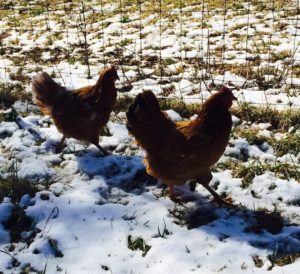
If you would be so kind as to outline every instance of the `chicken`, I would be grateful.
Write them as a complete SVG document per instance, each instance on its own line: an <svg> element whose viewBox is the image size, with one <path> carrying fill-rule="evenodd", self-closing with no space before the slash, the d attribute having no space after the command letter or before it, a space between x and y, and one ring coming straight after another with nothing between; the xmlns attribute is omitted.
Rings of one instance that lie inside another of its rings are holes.
<svg viewBox="0 0 300 274"><path fill-rule="evenodd" d="M144 161L146 167L147 173L165 182L169 187L170 198L176 202L177 198L174 192L174 185L184 184L189 179L195 180L204 186L213 196L218 204L227 204L209 185L212 175L210 169L219 159L222 155L229 140L232 124L231 114L229 110L235 97L227 87L223 87L219 91L206 100L196 119L192 120L177 122L171 121L165 113L160 110L159 104L154 94L150 91L145 91L137 96L127 112L127 127L130 133L135 137L138 144L145 150L146 154Z"/></svg>
<svg viewBox="0 0 300 274"><path fill-rule="evenodd" d="M100 72L100 76L95 85L83 87L72 91L70 91L58 84L45 72L36 76L32 84L32 89L36 104L46 114L51 115L57 128L63 135L61 141L56 148L57 152L61 151L65 139L71 137L83 141L93 143L104 155L108 154L99 144L99 135L102 128L108 121L112 110L116 102L117 92L115 85L115 81L119 78L115 68L111 67Z"/></svg>

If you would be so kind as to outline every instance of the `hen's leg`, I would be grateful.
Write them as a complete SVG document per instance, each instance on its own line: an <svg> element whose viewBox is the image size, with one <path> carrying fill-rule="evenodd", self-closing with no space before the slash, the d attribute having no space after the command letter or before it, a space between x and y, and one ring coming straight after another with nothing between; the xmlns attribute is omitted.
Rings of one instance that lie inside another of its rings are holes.
<svg viewBox="0 0 300 274"><path fill-rule="evenodd" d="M176 203L180 203L184 202L184 199L180 197L176 196L175 192L174 191L174 185L171 185L170 183L169 188L169 195L171 200Z"/></svg>
<svg viewBox="0 0 300 274"><path fill-rule="evenodd" d="M170 199L174 201L174 199L175 201L177 197L176 196L174 190L174 185L169 185L169 193Z"/></svg>
<svg viewBox="0 0 300 274"><path fill-rule="evenodd" d="M64 142L65 142L66 138L64 135L61 140L57 145L55 149L55 150L56 153L60 153L62 151Z"/></svg>
<svg viewBox="0 0 300 274"><path fill-rule="evenodd" d="M100 152L106 156L111 155L111 154L104 150L99 144L100 143L95 142L97 143L93 143L100 151Z"/></svg>
<svg viewBox="0 0 300 274"><path fill-rule="evenodd" d="M220 197L220 195L216 192L207 184L202 184L203 186L204 187L212 194L216 203L221 206L224 205L224 206L233 207L233 204L229 202L228 202Z"/></svg>

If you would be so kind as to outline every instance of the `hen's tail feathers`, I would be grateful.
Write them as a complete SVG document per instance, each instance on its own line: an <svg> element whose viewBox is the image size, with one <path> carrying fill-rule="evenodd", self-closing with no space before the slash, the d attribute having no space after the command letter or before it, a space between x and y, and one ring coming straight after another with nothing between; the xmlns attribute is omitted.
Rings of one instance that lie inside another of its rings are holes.
<svg viewBox="0 0 300 274"><path fill-rule="evenodd" d="M128 112L126 113L128 122L127 123L127 128L129 131L135 138L138 144L140 145L148 151L157 150L157 148L163 141L170 130L174 128L174 124L164 113L160 111L160 107L158 101L155 96L151 91L145 91L141 94L137 95L133 103L129 108Z"/></svg>
<svg viewBox="0 0 300 274"><path fill-rule="evenodd" d="M45 114L47 114L51 115L53 106L60 96L65 90L65 88L56 83L46 72L42 72L41 74L37 75L34 79L32 83L32 90L36 104Z"/></svg>
<svg viewBox="0 0 300 274"><path fill-rule="evenodd" d="M128 126L133 126L137 123L142 123L146 120L152 119L158 115L161 115L161 113L158 101L155 96L151 91L145 91L142 93L137 95L133 103L133 104L130 105L129 109L126 114L128 121Z"/></svg>

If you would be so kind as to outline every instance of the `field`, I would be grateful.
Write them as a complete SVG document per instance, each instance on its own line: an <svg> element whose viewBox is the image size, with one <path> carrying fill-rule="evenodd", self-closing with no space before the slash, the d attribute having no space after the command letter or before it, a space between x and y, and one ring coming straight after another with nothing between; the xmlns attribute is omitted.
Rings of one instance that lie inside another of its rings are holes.
<svg viewBox="0 0 300 274"><path fill-rule="evenodd" d="M300 159L300 62L299 3L295 1L239 1L204 0L118 1L19 1L0 2L0 273L98 273L129 274L164 273L168 274L201 273L277 273L296 274L300 265ZM143 90L152 90L158 98L162 109L175 121L193 118L203 102L222 85L230 86L239 101L232 108L233 127L229 143L223 156L213 168L213 178L210 184L222 197L230 197L237 208L218 207L210 201L209 193L199 184L192 193L188 183L177 188L186 203L174 203L168 196L164 183L146 174L143 162L144 151L138 147L126 129L126 112L134 97ZM71 89L96 83L100 69L109 65L116 65L120 79L116 84L119 91L117 104L101 136L101 146L112 152L111 156L101 157L95 146L68 139L62 153L55 153L55 147L61 137L50 116L45 116L34 104L31 93L31 81L38 72L46 71L59 83Z"/></svg>

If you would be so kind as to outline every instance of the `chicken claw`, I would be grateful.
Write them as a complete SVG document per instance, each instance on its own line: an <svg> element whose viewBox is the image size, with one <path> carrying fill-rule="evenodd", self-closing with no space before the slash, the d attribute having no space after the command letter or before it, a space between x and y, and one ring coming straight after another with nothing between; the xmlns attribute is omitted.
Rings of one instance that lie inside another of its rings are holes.
<svg viewBox="0 0 300 274"><path fill-rule="evenodd" d="M63 145L66 139L66 138L67 137L63 136L60 142L56 145L55 152L57 154L61 152L62 152L63 148Z"/></svg>
<svg viewBox="0 0 300 274"><path fill-rule="evenodd" d="M101 147L98 143L94 143L94 144L99 150L103 155L104 156L108 156L112 154L108 152Z"/></svg>
<svg viewBox="0 0 300 274"><path fill-rule="evenodd" d="M215 202L220 206L234 207L234 205L232 203L232 199L230 197L223 199L221 197L217 192L207 184L202 184L202 186L206 188L212 195L214 197L213 202Z"/></svg>
<svg viewBox="0 0 300 274"><path fill-rule="evenodd" d="M184 202L183 198L176 195L174 191L174 185L169 185L169 196L172 201L176 203L182 203Z"/></svg>

